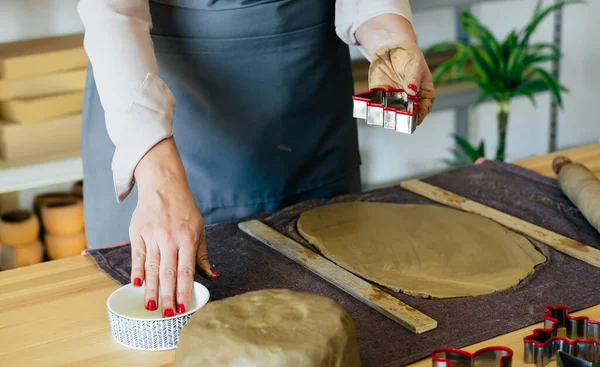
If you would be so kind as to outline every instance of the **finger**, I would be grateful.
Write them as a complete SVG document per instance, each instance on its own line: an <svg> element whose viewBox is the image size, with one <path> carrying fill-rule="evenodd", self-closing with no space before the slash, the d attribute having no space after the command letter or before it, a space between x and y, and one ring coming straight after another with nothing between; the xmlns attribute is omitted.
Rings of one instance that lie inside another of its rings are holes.
<svg viewBox="0 0 600 367"><path fill-rule="evenodd" d="M200 238L196 254L196 263L203 274L214 280L219 277L219 275L214 268L212 268L210 264L206 246L206 238L204 229L203 228Z"/></svg>
<svg viewBox="0 0 600 367"><path fill-rule="evenodd" d="M175 315L175 295L177 276L177 268L178 256L177 247L172 236L168 236L159 236L157 241L160 253L160 264L159 281L161 306L164 317L171 317Z"/></svg>
<svg viewBox="0 0 600 367"><path fill-rule="evenodd" d="M190 298L193 287L195 267L197 247L192 243L183 243L180 248L178 253L177 274L177 292L176 296L177 304L177 313L183 313L190 309Z"/></svg>
<svg viewBox="0 0 600 367"><path fill-rule="evenodd" d="M418 94L419 102L419 115L417 121L417 126L421 124L431 110L436 97L434 92L432 83L424 83L420 90Z"/></svg>
<svg viewBox="0 0 600 367"><path fill-rule="evenodd" d="M131 282L134 286L139 287L141 286L144 280L144 271L146 256L146 246L141 236L134 234L130 236L131 240L131 255L132 261L131 278Z"/></svg>
<svg viewBox="0 0 600 367"><path fill-rule="evenodd" d="M146 245L146 258L144 272L145 270L145 304L147 309L154 312L157 308L158 298L159 274L160 266L160 255L158 247L156 243L152 237L148 236L143 238Z"/></svg>
<svg viewBox="0 0 600 367"><path fill-rule="evenodd" d="M389 50L385 49L379 51L375 54L369 67L368 82L369 88L380 88L389 89L397 87L395 80L396 76L394 71L391 66L390 54Z"/></svg>
<svg viewBox="0 0 600 367"><path fill-rule="evenodd" d="M394 68L400 79L402 88L410 95L415 96L421 87L421 81L424 69L422 62L422 58L415 57L412 52L396 52L391 55Z"/></svg>
<svg viewBox="0 0 600 367"><path fill-rule="evenodd" d="M432 105L432 103L431 99L426 98L424 99L420 99L419 102L419 114L417 120L417 126L419 126L423 121L428 114L431 109Z"/></svg>

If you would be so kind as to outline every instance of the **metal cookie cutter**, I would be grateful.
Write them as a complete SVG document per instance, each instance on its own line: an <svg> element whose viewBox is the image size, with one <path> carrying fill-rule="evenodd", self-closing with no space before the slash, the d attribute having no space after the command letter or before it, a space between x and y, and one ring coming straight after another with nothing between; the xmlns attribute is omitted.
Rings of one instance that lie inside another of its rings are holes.
<svg viewBox="0 0 600 367"><path fill-rule="evenodd" d="M557 366L560 367L600 367L600 362L591 362L568 354L561 351L559 351L557 357Z"/></svg>
<svg viewBox="0 0 600 367"><path fill-rule="evenodd" d="M568 314L568 307L564 306L547 306L544 318L544 328L534 330L532 334L524 338L524 362L534 364L538 367L543 367L556 358L558 352L561 351L574 357L582 359L589 362L595 363L600 362L600 323L597 321L593 321L584 316L575 317Z"/></svg>
<svg viewBox="0 0 600 367"><path fill-rule="evenodd" d="M481 349L473 353L470 353L462 350L449 348L442 348L434 350L431 355L433 363L433 367L511 367L512 362L513 352L510 348L498 346L494 346Z"/></svg>
<svg viewBox="0 0 600 367"><path fill-rule="evenodd" d="M395 89L373 88L368 92L357 94L352 97L354 106L353 113L353 117L366 120L367 125L381 126L384 128L407 134L412 134L416 128L419 104L418 97L414 96L409 96L403 89Z"/></svg>

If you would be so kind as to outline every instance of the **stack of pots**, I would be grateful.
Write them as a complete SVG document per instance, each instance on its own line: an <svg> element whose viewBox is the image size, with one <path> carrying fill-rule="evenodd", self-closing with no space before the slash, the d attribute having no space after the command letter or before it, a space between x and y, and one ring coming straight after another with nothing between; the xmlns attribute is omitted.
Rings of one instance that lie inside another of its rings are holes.
<svg viewBox="0 0 600 367"><path fill-rule="evenodd" d="M39 240L40 228L40 224L37 216L28 211L20 210L6 212L0 216L0 269L7 270L40 263L43 259L43 247Z"/></svg>
<svg viewBox="0 0 600 367"><path fill-rule="evenodd" d="M43 236L47 254L49 259L53 260L78 255L86 248L86 239L84 230L83 201L79 195L67 193L49 193L36 198L35 205L35 209L40 215L44 232Z"/></svg>

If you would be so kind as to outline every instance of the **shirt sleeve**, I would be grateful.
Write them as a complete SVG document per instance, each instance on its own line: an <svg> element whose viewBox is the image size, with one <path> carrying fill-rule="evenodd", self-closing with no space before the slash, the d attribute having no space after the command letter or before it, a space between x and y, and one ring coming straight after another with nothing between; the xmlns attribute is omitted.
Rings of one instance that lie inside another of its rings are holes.
<svg viewBox="0 0 600 367"><path fill-rule="evenodd" d="M377 16L384 14L396 14L402 16L412 23L412 11L408 0L336 0L335 26L338 37L347 44L359 46L360 51L368 58L369 57L360 46L355 37L355 33L360 26L365 22Z"/></svg>
<svg viewBox="0 0 600 367"><path fill-rule="evenodd" d="M105 116L106 129L115 147L112 162L113 181L118 203L124 200L130 193L134 185L134 171L138 163L148 150L162 140L173 136L172 121L175 104L175 99L167 85L161 80L150 32L152 25L149 7L149 0L80 0L77 9L85 29L84 46L91 64L96 85Z"/></svg>

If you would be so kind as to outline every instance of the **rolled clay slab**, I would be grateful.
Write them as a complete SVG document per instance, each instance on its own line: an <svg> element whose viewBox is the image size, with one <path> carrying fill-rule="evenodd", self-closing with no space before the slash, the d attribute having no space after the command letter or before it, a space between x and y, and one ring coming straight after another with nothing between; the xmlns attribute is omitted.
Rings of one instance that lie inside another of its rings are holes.
<svg viewBox="0 0 600 367"><path fill-rule="evenodd" d="M175 365L179 367L205 366L210 367L230 366L291 367L359 367L360 363L354 323L345 310L331 299L314 294L287 290L260 290L209 303L194 314L182 330L175 358Z"/></svg>
<svg viewBox="0 0 600 367"><path fill-rule="evenodd" d="M507 289L516 285L534 271L534 267L547 260L529 240L484 217L445 207L426 205L411 205L363 202L352 202L320 206L301 214L297 224L299 233L310 243L316 246L323 255L347 270L390 289L421 297L445 298L481 295Z"/></svg>

